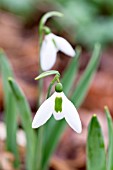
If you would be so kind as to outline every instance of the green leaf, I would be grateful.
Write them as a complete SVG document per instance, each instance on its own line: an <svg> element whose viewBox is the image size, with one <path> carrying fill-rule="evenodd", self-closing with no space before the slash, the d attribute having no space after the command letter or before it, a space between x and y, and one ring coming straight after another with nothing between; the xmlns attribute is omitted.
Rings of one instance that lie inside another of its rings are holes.
<svg viewBox="0 0 113 170"><path fill-rule="evenodd" d="M78 68L78 60L80 56L81 50L80 46L79 48L78 46L75 51L76 53L75 57L74 57L69 65L66 69L64 73L64 75L62 79L63 89L63 91L66 93L64 94L68 94L73 84L77 74Z"/></svg>
<svg viewBox="0 0 113 170"><path fill-rule="evenodd" d="M105 150L104 141L100 125L96 116L97 115L94 115L91 120L88 128L87 146L87 170L106 170L106 157Z"/></svg>
<svg viewBox="0 0 113 170"><path fill-rule="evenodd" d="M35 80L38 80L45 77L52 75L54 75L54 74L59 76L60 78L60 73L58 71L54 70L49 70L51 71L47 71L42 73L37 77L36 76Z"/></svg>
<svg viewBox="0 0 113 170"><path fill-rule="evenodd" d="M27 168L25 169L30 170L35 170L35 166L36 162L34 162L35 158L33 157L35 157L34 152L35 154L35 146L36 136L37 136L31 126L32 122L31 111L28 103L26 98L25 97L23 93L17 84L13 79L14 78L9 77L8 80L12 91L14 95L18 110L19 110L20 117L22 122L22 125L25 131L27 142L27 146L26 151L27 149L26 158Z"/></svg>
<svg viewBox="0 0 113 170"><path fill-rule="evenodd" d="M109 138L108 153L107 166L107 170L113 170L113 126L112 119L108 108L106 105L105 109L106 117L107 117L108 129Z"/></svg>
<svg viewBox="0 0 113 170"><path fill-rule="evenodd" d="M92 56L90 60L90 62L89 62L87 67L82 75L81 79L79 81L71 98L71 99L73 102L74 104L75 102L76 107L80 106L80 105L83 101L86 95L92 80L94 76L100 61L100 56L101 58L100 51L101 47L100 44L96 44L94 48L94 50Z"/></svg>
<svg viewBox="0 0 113 170"><path fill-rule="evenodd" d="M19 165L19 156L17 146L16 140L17 124L17 113L15 100L7 80L9 76L13 76L13 72L10 64L5 54L1 49L0 52L0 65L1 71L3 82L4 99L4 105L5 115L6 131L7 135L6 142L6 147L8 150L9 151L13 153L15 157L15 167L18 167Z"/></svg>

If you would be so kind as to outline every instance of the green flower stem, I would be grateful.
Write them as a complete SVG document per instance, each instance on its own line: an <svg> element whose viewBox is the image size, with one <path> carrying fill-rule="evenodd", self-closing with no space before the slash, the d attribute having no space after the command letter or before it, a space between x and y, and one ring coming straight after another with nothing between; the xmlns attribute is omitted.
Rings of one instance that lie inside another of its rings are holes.
<svg viewBox="0 0 113 170"><path fill-rule="evenodd" d="M36 136L37 136L35 144L35 154L34 152L35 158L34 156L35 161L34 159L35 165L35 170L41 170L42 168L42 163L43 149L43 137L44 127L43 126L35 130Z"/></svg>
<svg viewBox="0 0 113 170"><path fill-rule="evenodd" d="M59 82L59 78L61 76L57 74L51 82L49 88L48 87L47 99L50 97L51 90L56 81L57 81Z"/></svg>
<svg viewBox="0 0 113 170"><path fill-rule="evenodd" d="M42 165L43 149L43 135L44 127L40 127L37 131L36 129L37 137L35 148L35 155L38 155L36 166L36 170L40 170L42 169ZM40 48L41 48L43 37L43 31L45 31L44 28L46 28L47 31L47 29L48 28L44 27L45 23L46 23L47 19L53 16L57 16L61 17L62 15L61 13L54 11L53 12L49 12L44 15L41 20L39 24L39 44ZM42 102L42 98L43 86L43 82L41 79L39 82L39 97L38 108ZM41 73L42 70L41 69L39 65L39 72ZM50 86L49 90L49 94L50 93L52 86ZM40 55L40 49L39 51L39 57Z"/></svg>
<svg viewBox="0 0 113 170"><path fill-rule="evenodd" d="M36 163L35 166L35 170L41 170L42 164L43 147L43 135L44 127L40 127L40 128L35 130L35 132L37 136L37 138L35 144L35 150L34 155L35 155L34 159L35 158L34 162ZM43 84L43 81L44 80L40 79L38 88L38 105L37 103L38 109L42 101ZM42 42L43 32L43 30L40 30L39 33L39 59L40 57L40 50ZM41 74L42 71L40 65L39 66L39 73Z"/></svg>
<svg viewBox="0 0 113 170"><path fill-rule="evenodd" d="M35 162L36 162L35 166L35 170L41 170L42 169L41 166L42 168L42 163L43 149L43 135L44 127L43 126L35 130L35 132L37 136L36 142L35 145L35 154L34 152L35 158ZM43 86L43 80L41 79L39 80L38 89L38 105L37 103L38 108L39 108L42 102L42 98ZM41 69L39 65L39 71L41 74Z"/></svg>
<svg viewBox="0 0 113 170"><path fill-rule="evenodd" d="M61 13L56 11L53 11L49 12L44 15L43 16L40 21L39 26L39 37L40 35L39 42L40 47L41 46L43 37L43 32L44 30L43 29L46 22L49 18L55 16L61 17L64 15Z"/></svg>

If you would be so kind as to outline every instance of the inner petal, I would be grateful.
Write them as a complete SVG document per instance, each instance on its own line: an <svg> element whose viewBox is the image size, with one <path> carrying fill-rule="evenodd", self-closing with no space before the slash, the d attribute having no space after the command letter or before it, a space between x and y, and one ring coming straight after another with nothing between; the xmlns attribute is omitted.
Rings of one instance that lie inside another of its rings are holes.
<svg viewBox="0 0 113 170"><path fill-rule="evenodd" d="M54 107L54 112L53 113L54 117L56 120L60 120L60 119L64 118L64 116L62 110L62 104L63 100L62 102L62 97L57 97L55 98Z"/></svg>
<svg viewBox="0 0 113 170"><path fill-rule="evenodd" d="M64 116L63 112L55 112L54 110L53 115L56 120L60 120L64 118Z"/></svg>
<svg viewBox="0 0 113 170"><path fill-rule="evenodd" d="M54 108L56 112L62 112L62 97L56 97L55 100L55 104Z"/></svg>

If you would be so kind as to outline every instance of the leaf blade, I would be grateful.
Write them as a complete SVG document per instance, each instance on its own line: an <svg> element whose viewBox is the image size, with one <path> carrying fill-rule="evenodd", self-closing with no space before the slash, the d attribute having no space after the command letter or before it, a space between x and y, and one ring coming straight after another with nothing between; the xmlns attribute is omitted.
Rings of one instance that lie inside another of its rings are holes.
<svg viewBox="0 0 113 170"><path fill-rule="evenodd" d="M84 99L89 87L93 77L96 71L99 64L100 59L101 55L100 54L101 48L100 44L96 44L94 48L94 50L91 58L89 62L87 67L84 72L76 87L76 89L71 98L71 99L74 103L76 106L77 107L82 103Z"/></svg>
<svg viewBox="0 0 113 170"><path fill-rule="evenodd" d="M66 68L65 73L61 81L63 85L63 91L66 93L64 94L68 94L72 86L77 74L78 68L78 60L80 56L81 52L81 48L79 47L77 47L75 51L76 51L76 54L74 58L71 62L69 66Z"/></svg>
<svg viewBox="0 0 113 170"><path fill-rule="evenodd" d="M97 115L94 115L91 120L88 128L87 147L86 145L87 149L87 170L106 170L106 157L105 150L104 141L101 129L101 127L96 116Z"/></svg>
<svg viewBox="0 0 113 170"><path fill-rule="evenodd" d="M107 157L108 155L107 164L107 170L112 170L113 168L113 158L112 160L113 156L113 124L111 116L109 110L107 106L105 106L104 110L105 108L105 111L107 120L108 128L109 142L108 149L108 153Z"/></svg>
<svg viewBox="0 0 113 170"><path fill-rule="evenodd" d="M13 79L12 77L9 77L8 80L10 86L15 98L17 106L18 106L21 120L22 122L23 127L25 131L27 142L27 149L26 147L27 152L26 157L27 169L30 170L35 170L35 163L32 161L36 160L34 158L35 154L34 156L35 146L35 139L36 141L35 137L36 137L35 133L31 127L32 118L31 115L31 111L28 103L23 93L17 84Z"/></svg>
<svg viewBox="0 0 113 170"><path fill-rule="evenodd" d="M18 167L19 165L19 155L17 147L16 139L17 125L16 120L17 122L17 116L16 111L17 113L16 106L16 105L13 94L12 93L7 80L9 76L13 76L13 72L10 64L7 58L6 57L5 53L1 50L0 51L0 65L2 77L3 82L4 98L4 104L5 114L6 130L7 135L6 142L6 146L8 150L14 154L15 158L15 163L14 161L15 167Z"/></svg>

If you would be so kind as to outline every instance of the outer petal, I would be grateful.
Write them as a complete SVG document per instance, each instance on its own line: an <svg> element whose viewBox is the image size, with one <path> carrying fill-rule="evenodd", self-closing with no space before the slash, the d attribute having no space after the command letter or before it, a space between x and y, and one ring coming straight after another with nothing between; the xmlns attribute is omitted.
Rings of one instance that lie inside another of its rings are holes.
<svg viewBox="0 0 113 170"><path fill-rule="evenodd" d="M63 99L64 103L63 107L63 111L65 115L65 118L67 122L72 129L78 133L81 133L82 129L81 121L80 120L79 115L75 107L71 101L67 99L67 98L64 94Z"/></svg>
<svg viewBox="0 0 113 170"><path fill-rule="evenodd" d="M45 101L44 102L39 108L33 120L32 124L32 128L37 128L41 126L42 125L47 122L47 121L51 116L53 111L54 97L54 93L52 96Z"/></svg>
<svg viewBox="0 0 113 170"><path fill-rule="evenodd" d="M42 70L46 71L52 68L55 63L56 59L56 54L58 50L57 49L54 44L52 40L52 36L50 35L46 35L41 47L40 54L40 61Z"/></svg>
<svg viewBox="0 0 113 170"><path fill-rule="evenodd" d="M67 55L68 55L72 57L76 56L75 55L75 52L72 47L67 40L61 37L57 36L53 34L56 45L58 49L59 50L66 54Z"/></svg>

